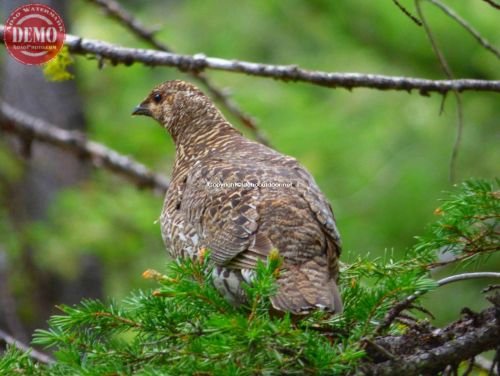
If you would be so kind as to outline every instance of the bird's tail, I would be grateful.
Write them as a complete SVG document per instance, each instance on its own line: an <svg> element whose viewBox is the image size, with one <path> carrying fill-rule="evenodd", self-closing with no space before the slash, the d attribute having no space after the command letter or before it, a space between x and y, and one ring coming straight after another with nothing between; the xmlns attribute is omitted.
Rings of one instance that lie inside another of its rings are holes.
<svg viewBox="0 0 500 376"><path fill-rule="evenodd" d="M280 275L277 281L278 285L278 293L270 299L274 308L280 311L290 312L297 315L306 314L317 309L322 309L334 313L342 313L343 307L339 291L336 282L326 266L321 268L315 261L311 261L299 266L295 265L284 265L284 268L280 271Z"/></svg>

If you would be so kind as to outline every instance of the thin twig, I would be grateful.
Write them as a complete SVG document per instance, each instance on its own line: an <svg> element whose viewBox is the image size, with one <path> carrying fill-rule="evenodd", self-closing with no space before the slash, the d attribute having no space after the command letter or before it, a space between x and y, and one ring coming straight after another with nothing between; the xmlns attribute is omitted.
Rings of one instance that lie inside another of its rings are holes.
<svg viewBox="0 0 500 376"><path fill-rule="evenodd" d="M16 339L0 329L0 340L10 345L15 347L21 351L27 353L30 357L39 362L45 364L52 364L56 361L51 357L47 355L32 348Z"/></svg>
<svg viewBox="0 0 500 376"><path fill-rule="evenodd" d="M88 159L97 167L101 167L114 172L126 178L135 184L140 188L147 188L152 189L159 194L163 194L168 188L169 183L167 178L159 174L152 172L148 168L129 157L123 155L99 143L87 140L84 134L74 131L67 131L50 124L41 119L29 115L19 110L0 100L0 130L14 134L26 140L35 140L53 145L72 153L83 159Z"/></svg>
<svg viewBox="0 0 500 376"><path fill-rule="evenodd" d="M457 114L457 127L454 144L453 143L452 151L450 159L449 172L449 180L452 184L455 182L456 168L457 161L463 133L463 123L464 125L463 116L463 106L461 97L459 93L453 90L456 100L457 106L456 110Z"/></svg>
<svg viewBox="0 0 500 376"><path fill-rule="evenodd" d="M427 0L436 6L440 9L451 18L459 24L475 38L479 44L489 51L493 53L497 58L500 58L500 51L495 47L475 29L465 20L460 16L452 9L438 0Z"/></svg>
<svg viewBox="0 0 500 376"><path fill-rule="evenodd" d="M499 251L500 245L493 245L495 246L481 248L480 252L476 251L471 251L467 252L467 251L462 254L458 256L455 256L448 260L434 262L429 264L425 265L426 269L430 270L449 265L457 262L464 261L473 257L480 253L480 254L484 255L485 254Z"/></svg>
<svg viewBox="0 0 500 376"><path fill-rule="evenodd" d="M142 328L142 324L139 322L134 321L120 316L109 312L105 312L100 311L92 313L93 316L98 317L104 317L112 319L116 321L118 321L132 327L137 328Z"/></svg>
<svg viewBox="0 0 500 376"><path fill-rule="evenodd" d="M493 285L489 285L480 292L484 293L488 293L494 290L500 289L500 284L491 284Z"/></svg>
<svg viewBox="0 0 500 376"><path fill-rule="evenodd" d="M412 14L397 0L393 0L393 3L408 17L416 24L419 26L422 26L422 22L416 17Z"/></svg>
<svg viewBox="0 0 500 376"><path fill-rule="evenodd" d="M380 324L377 328L376 333L379 334L389 326L399 315L403 311L409 308L416 299L428 291L424 290L422 291L418 291L402 300L402 301L395 304L393 308L389 310ZM437 281L437 286L440 287L453 282L468 280L472 279L491 278L500 278L500 273L492 272L475 272L473 273L465 273L447 277Z"/></svg>
<svg viewBox="0 0 500 376"><path fill-rule="evenodd" d="M497 9L500 9L500 4L497 3L493 0L482 0L487 3L493 7Z"/></svg>
<svg viewBox="0 0 500 376"><path fill-rule="evenodd" d="M169 52L173 52L168 46L154 38L155 30L149 29L132 14L125 9L120 3L114 0L86 0L98 6L106 12L109 16L117 21L132 32L141 39L145 41L158 50Z"/></svg>
<svg viewBox="0 0 500 376"><path fill-rule="evenodd" d="M463 130L463 107L459 91L455 90L451 90L455 96L457 105L456 107L457 115L457 129L455 141L453 146L450 160L449 179L452 184L455 180L456 163L461 142ZM432 31L425 18L420 5L420 0L415 0L415 5L419 17L424 27L427 36L431 44L433 50L437 58L444 73L449 80L453 80L454 76L443 53L440 49L435 39Z"/></svg>
<svg viewBox="0 0 500 376"><path fill-rule="evenodd" d="M424 336L419 336L414 332L394 336L388 335L375 338L374 342L388 350L394 355L394 359L390 359L379 363L369 362L362 369L364 375L436 375L446 369L448 365L452 365L451 371L464 360L470 359L486 351L495 349L498 345L500 327L497 318L499 306L495 302L493 306L473 315L473 317L465 316L443 328L436 330L430 326L427 330L422 326Z"/></svg>
<svg viewBox="0 0 500 376"><path fill-rule="evenodd" d="M451 283L459 281L474 279L487 278L500 278L500 273L492 272L473 272L471 273L466 273L450 276L442 279L437 282L438 286L440 287L445 285Z"/></svg>
<svg viewBox="0 0 500 376"><path fill-rule="evenodd" d="M207 57L203 54L189 55L182 55L154 50L127 48L97 40L81 38L67 33L65 43L71 53L75 54L96 56L107 59L113 64L123 64L130 65L136 62L151 66L166 66L175 67L181 71L198 72L208 69L217 70L270 78L287 82L304 82L320 86L332 88L345 88L350 90L354 88L367 88L381 90L391 90L411 92L413 90L418 90L420 94L426 96L433 92L442 94L454 90L459 92L470 91L500 92L500 80L461 79L445 80L436 80L419 78L355 73L340 73L306 70L294 65L279 65L265 64L211 57ZM0 24L0 41L3 41L5 26Z"/></svg>
<svg viewBox="0 0 500 376"><path fill-rule="evenodd" d="M157 39L153 30L149 29L144 25L118 2L114 0L86 0L99 6L107 12L109 16L116 20L126 28L153 47L164 52L174 52L171 48ZM258 127L255 121L250 115L246 113L224 92L213 84L206 75L200 72L190 72L190 75L203 84L214 98L218 101L234 116L245 126L251 130L258 141L269 146L269 142L264 136Z"/></svg>

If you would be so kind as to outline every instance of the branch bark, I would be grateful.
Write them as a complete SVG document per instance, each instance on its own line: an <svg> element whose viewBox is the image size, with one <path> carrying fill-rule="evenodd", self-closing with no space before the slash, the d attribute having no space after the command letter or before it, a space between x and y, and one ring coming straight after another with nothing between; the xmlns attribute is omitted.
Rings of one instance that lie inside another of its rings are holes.
<svg viewBox="0 0 500 376"><path fill-rule="evenodd" d="M387 313L382 321L379 325L376 331L376 334L380 334L390 326L403 311L412 308L417 308L412 304L415 300L423 295L427 291L419 291L407 297L392 307ZM439 287L455 282L473 279L490 278L500 278L500 273L492 272L475 272L471 273L465 273L446 277L437 281L438 288Z"/></svg>
<svg viewBox="0 0 500 376"><path fill-rule="evenodd" d="M29 142L33 140L44 142L63 149L78 156L83 159L88 159L97 167L102 167L126 178L140 188L145 188L152 189L158 193L162 194L167 190L169 182L167 178L159 174L153 172L143 165L135 161L131 158L123 155L99 143L87 140L83 134L79 132L63 130L48 123L42 120L31 116L19 110L0 100L0 129L18 136Z"/></svg>
<svg viewBox="0 0 500 376"><path fill-rule="evenodd" d="M477 354L500 347L500 297L490 298L495 305L477 314L464 308L465 317L442 329L437 329L423 325L413 328L403 336L385 336L376 338L372 347L368 342L366 350L370 360L363 368L363 372L368 375L398 375L435 374L445 369L448 365L457 366L462 361L474 358ZM377 347L381 347L385 351L380 351ZM390 354L390 358L386 354Z"/></svg>
<svg viewBox="0 0 500 376"><path fill-rule="evenodd" d="M171 66L185 72L201 72L208 69L247 74L253 76L265 77L283 81L304 82L325 87L334 88L342 87L350 90L354 88L367 88L381 90L411 91L418 90L421 95L427 96L433 92L442 94L452 91L480 91L500 93L500 80L461 79L445 80L435 80L419 78L391 76L355 73L338 73L307 70L294 65L275 65L225 59L214 57L208 57L202 54L190 55L183 55L153 50L128 48L97 40L81 38L67 33L65 43L71 52L75 54L95 56L100 59L109 59L112 64L121 64L130 65L136 62L151 66ZM0 24L0 39L3 43L5 26Z"/></svg>

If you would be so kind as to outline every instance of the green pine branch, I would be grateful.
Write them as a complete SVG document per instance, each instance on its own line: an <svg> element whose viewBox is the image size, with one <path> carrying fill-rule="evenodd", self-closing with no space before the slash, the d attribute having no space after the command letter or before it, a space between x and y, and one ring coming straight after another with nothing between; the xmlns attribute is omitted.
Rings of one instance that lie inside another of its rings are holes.
<svg viewBox="0 0 500 376"><path fill-rule="evenodd" d="M493 182L481 180L470 180L462 184L459 189L454 192L450 192L440 207L436 209L435 213L439 218L431 227L430 234L424 237L418 238L419 242L414 251L424 253L433 250L442 254L448 253L454 256L451 260L430 262L427 267L431 268L448 264L458 261L474 261L478 262L485 261L488 256L500 249L499 237L500 233L500 192L499 188L500 180Z"/></svg>
<svg viewBox="0 0 500 376"><path fill-rule="evenodd" d="M443 249L453 253L455 263L461 264L472 259L484 259L499 248L500 195L497 182L468 181L451 193L436 212L438 219L401 260L396 260L390 254L375 260L360 257L353 263L342 266L340 284L345 306L344 314L332 316L323 312L316 312L300 320L289 315L278 317L269 311L269 297L276 292L275 280L280 266L279 254L273 252L267 263L258 264L256 282L244 288L250 300L248 306L236 308L228 304L212 285L210 273L212 267L209 254L204 254L200 261L172 262L164 275L150 270L144 274L158 284L157 288L149 291L137 291L121 302L104 303L88 299L75 306L60 306L61 314L51 317L48 330L37 330L32 344L53 350L56 363L48 365L36 362L26 353L10 347L0 360L0 374L31 374L58 375L201 374L234 375L267 374L353 374L365 361L365 345L378 335L401 335L408 329L388 313L409 296L419 297L439 285L429 276L429 268L440 263L438 258ZM419 321L410 314L398 312L408 325Z"/></svg>

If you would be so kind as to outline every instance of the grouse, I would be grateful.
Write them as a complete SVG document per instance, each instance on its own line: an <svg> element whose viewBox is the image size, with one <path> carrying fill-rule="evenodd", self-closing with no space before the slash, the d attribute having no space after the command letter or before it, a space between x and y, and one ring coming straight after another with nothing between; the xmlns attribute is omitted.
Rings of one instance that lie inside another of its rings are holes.
<svg viewBox="0 0 500 376"><path fill-rule="evenodd" d="M259 260L265 261L272 250L277 249L283 261L277 280L277 294L271 297L272 306L277 310L300 316L318 308L334 313L342 312L342 304L337 285L339 271L338 260L341 250L340 239L331 207L312 177L294 158L283 155L270 148L246 138L228 122L208 97L192 84L178 80L161 83L135 108L132 115L145 115L153 118L169 132L175 144L176 153L171 182L167 191L160 219L162 236L167 249L173 258L197 258L201 249L211 250L210 259L214 265L212 277L214 285L224 297L234 305L245 304L246 297L242 282L251 283L255 276L255 269Z"/></svg>

